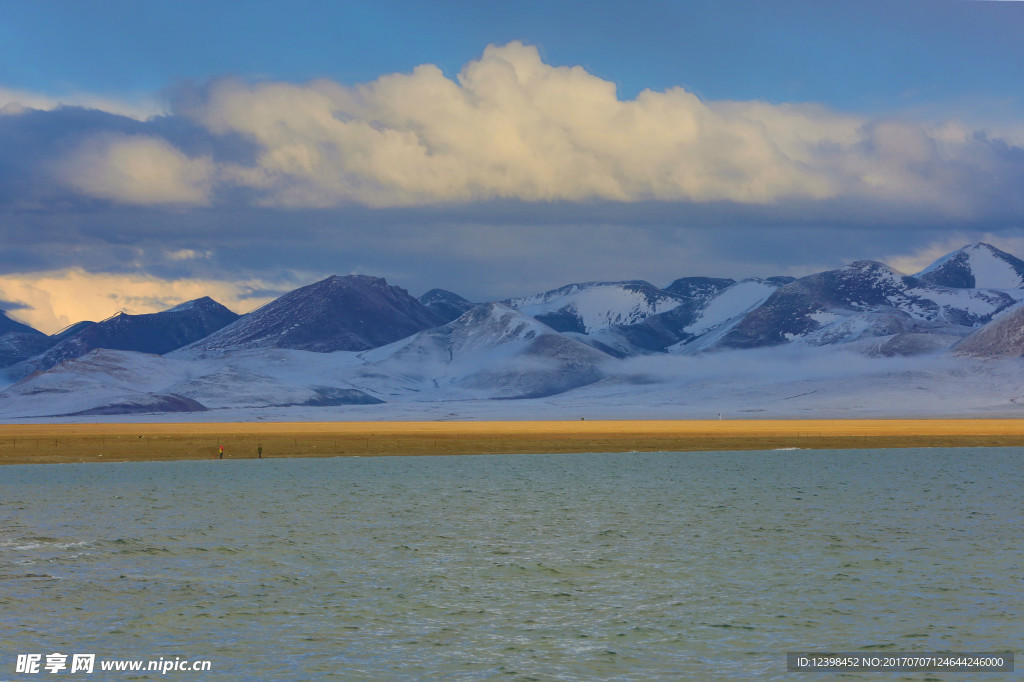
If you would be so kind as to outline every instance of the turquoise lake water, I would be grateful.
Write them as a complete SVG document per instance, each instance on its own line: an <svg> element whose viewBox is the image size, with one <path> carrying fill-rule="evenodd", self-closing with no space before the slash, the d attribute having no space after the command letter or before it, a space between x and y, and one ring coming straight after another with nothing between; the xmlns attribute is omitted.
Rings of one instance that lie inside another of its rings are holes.
<svg viewBox="0 0 1024 682"><path fill-rule="evenodd" d="M72 674L17 675L17 654L94 653L98 659L209 659L209 673L93 673L80 679L452 679L830 679L816 674L786 673L786 651L1018 651L1024 638L1024 492L1024 451L1017 449L882 450L350 458L10 466L0 468L0 679L73 678ZM1005 674L862 674L842 679L1007 679Z"/></svg>

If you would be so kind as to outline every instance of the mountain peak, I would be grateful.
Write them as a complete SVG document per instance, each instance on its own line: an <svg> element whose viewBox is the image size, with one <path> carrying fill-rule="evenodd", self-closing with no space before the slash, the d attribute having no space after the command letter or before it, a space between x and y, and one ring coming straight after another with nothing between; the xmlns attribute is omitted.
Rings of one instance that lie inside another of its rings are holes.
<svg viewBox="0 0 1024 682"><path fill-rule="evenodd" d="M428 302L445 301L468 301L464 298L450 291L438 288L434 288L420 296L418 300L422 303L427 304Z"/></svg>
<svg viewBox="0 0 1024 682"><path fill-rule="evenodd" d="M133 315L122 311L98 323L79 323L54 336L55 343L45 351L20 363L10 371L14 375L23 375L53 367L66 360L80 357L95 349L112 349L157 354L166 353L203 338L236 320L239 316L211 298L204 297L178 305L163 312Z"/></svg>
<svg viewBox="0 0 1024 682"><path fill-rule="evenodd" d="M0 334L10 332L14 332L27 334L44 336L42 333L29 326L19 322L7 316L6 311L0 310Z"/></svg>
<svg viewBox="0 0 1024 682"><path fill-rule="evenodd" d="M441 318L445 322L449 322L457 318L464 313L474 307L473 303L455 293L435 287L418 298L418 301Z"/></svg>
<svg viewBox="0 0 1024 682"><path fill-rule="evenodd" d="M1018 306L977 329L954 346L954 354L984 357L1021 357L1024 353L1024 306Z"/></svg>
<svg viewBox="0 0 1024 682"><path fill-rule="evenodd" d="M896 275L900 275L896 270L882 262L870 260L858 260L849 264L847 267L853 269L863 271L879 271L889 273Z"/></svg>
<svg viewBox="0 0 1024 682"><path fill-rule="evenodd" d="M729 278L695 277L684 277L675 280L665 288L665 290L687 299L697 298L706 299L713 296L736 283L736 280Z"/></svg>
<svg viewBox="0 0 1024 682"><path fill-rule="evenodd" d="M963 247L957 251L967 251L986 250L993 253L1004 254L1006 253L992 245L985 242L978 241Z"/></svg>
<svg viewBox="0 0 1024 682"><path fill-rule="evenodd" d="M183 302L169 309L164 312L175 312L187 310L197 307L204 308L214 306L221 306L215 300L208 296L205 296L195 299Z"/></svg>
<svg viewBox="0 0 1024 682"><path fill-rule="evenodd" d="M963 253L969 254L979 252L996 255L1010 256L1006 253L986 242L975 242L961 247L941 257L921 272L924 273L933 269L952 258Z"/></svg>
<svg viewBox="0 0 1024 682"><path fill-rule="evenodd" d="M389 285L384 278L363 275L332 275L322 280L287 293L190 347L198 351L207 350L274 347L325 352L340 350L365 350L389 343L442 323L442 319L399 287Z"/></svg>
<svg viewBox="0 0 1024 682"><path fill-rule="evenodd" d="M915 276L927 283L953 288L1024 289L1024 261L987 243L977 242L965 246L941 257Z"/></svg>
<svg viewBox="0 0 1024 682"><path fill-rule="evenodd" d="M524 313L502 302L487 302L475 306L455 320L449 323L450 327L461 327L474 326L487 323L497 323L506 327L511 324L518 325L524 329L528 329L537 333L551 333L555 331L547 325Z"/></svg>
<svg viewBox="0 0 1024 682"><path fill-rule="evenodd" d="M340 286L361 285L385 288L390 286L384 278L374 276L359 274L351 274L347 275L331 275L311 286L322 284L333 286Z"/></svg>

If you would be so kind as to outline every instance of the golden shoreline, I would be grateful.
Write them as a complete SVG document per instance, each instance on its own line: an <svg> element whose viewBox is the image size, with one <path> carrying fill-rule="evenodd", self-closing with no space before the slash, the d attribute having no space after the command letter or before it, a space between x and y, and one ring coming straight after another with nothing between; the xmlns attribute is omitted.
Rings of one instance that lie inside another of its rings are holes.
<svg viewBox="0 0 1024 682"><path fill-rule="evenodd" d="M1024 419L860 419L848 420L600 421L346 422L119 424L0 424L0 464L219 459L219 448L224 447L224 459L245 459L262 458L356 456L558 453L583 452L682 451L939 447L991 447L1024 446Z"/></svg>

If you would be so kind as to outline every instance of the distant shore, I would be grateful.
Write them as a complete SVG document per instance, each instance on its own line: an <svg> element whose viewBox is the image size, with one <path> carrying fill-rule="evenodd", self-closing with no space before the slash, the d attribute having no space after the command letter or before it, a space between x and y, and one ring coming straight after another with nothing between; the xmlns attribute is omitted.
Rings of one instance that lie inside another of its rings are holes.
<svg viewBox="0 0 1024 682"><path fill-rule="evenodd" d="M32 424L0 425L0 464L220 459L220 447L224 448L223 459L247 459L262 458L356 456L662 451L761 450L792 448L813 449L1024 446L1024 419L911 420L609 421L393 422L125 424Z"/></svg>

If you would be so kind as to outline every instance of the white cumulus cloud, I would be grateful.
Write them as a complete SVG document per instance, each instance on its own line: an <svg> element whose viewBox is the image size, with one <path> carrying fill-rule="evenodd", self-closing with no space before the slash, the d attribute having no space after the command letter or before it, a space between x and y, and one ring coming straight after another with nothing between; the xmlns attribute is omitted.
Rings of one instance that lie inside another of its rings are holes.
<svg viewBox="0 0 1024 682"><path fill-rule="evenodd" d="M185 117L216 139L246 139L252 144L252 154L225 162L187 155L157 135L105 135L86 141L63 166L63 179L82 194L124 203L205 205L224 195L275 207L329 207L351 203L382 207L516 199L530 202L599 200L627 202L650 200L768 205L785 201L852 200L878 206L924 207L960 217L1008 203L1013 211L1021 209L1008 191L1024 174L1021 149L957 122L926 123L852 115L813 104L775 104L758 101L706 101L683 88L641 92L632 100L619 99L615 84L577 67L544 64L536 47L514 42L488 48L452 79L432 64L351 87L324 79L302 84L221 79L179 98L170 116Z"/></svg>
<svg viewBox="0 0 1024 682"><path fill-rule="evenodd" d="M836 195L836 182L808 164L822 141L855 142L858 121L814 106L773 106L761 103L706 103L680 87L664 92L643 91L634 101L619 100L614 85L577 67L555 67L543 63L535 47L514 43L500 47L490 46L452 81L433 65L420 66L410 74L391 74L351 89L326 80L301 85L281 83L246 84L232 79L211 84L204 98L185 112L216 133L241 133L260 144L261 151L256 165L232 168L234 182L264 190L270 204L325 206L352 200L376 206L508 198L532 201L603 199L627 201L645 199L728 200L742 202L767 202L786 197L824 198Z"/></svg>

